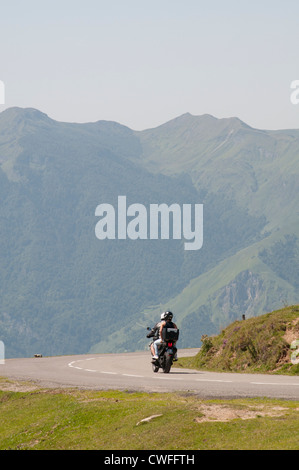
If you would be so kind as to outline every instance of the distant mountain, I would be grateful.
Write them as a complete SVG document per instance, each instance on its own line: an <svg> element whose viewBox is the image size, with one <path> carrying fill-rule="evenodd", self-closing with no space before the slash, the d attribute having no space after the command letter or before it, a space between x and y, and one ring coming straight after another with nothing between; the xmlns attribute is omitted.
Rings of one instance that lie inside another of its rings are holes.
<svg viewBox="0 0 299 470"><path fill-rule="evenodd" d="M244 314L248 316L256 316L289 303L298 302L299 256L298 238L299 234L299 130L270 131L253 129L237 118L217 119L209 115L197 116L186 114L155 129L151 129L138 134L143 148L142 160L146 168L158 174L176 175L185 174L191 177L194 187L201 193L206 212L221 213L220 217L215 217L215 232L212 236L228 234L223 224L224 217L230 219L232 227L244 227L242 216L254 217L258 223L248 222L257 237L253 242L250 238L245 247L237 248L237 238L230 236L231 253L224 258L219 256L216 263L199 276L194 278L184 290L165 304L179 312L182 328L186 335L184 345L197 343L198 332L214 333L216 324L218 329ZM211 254L213 250L208 246L210 236L206 234L201 256L207 251Z"/></svg>
<svg viewBox="0 0 299 470"><path fill-rule="evenodd" d="M256 316L287 303L298 303L299 265L298 231L299 167L299 131L265 131L253 129L238 119L217 119L209 115L199 116L183 115L157 128L137 132L117 123L104 121L82 124L57 122L35 109L10 108L0 114L0 338L5 344L7 357L28 356L41 352L46 355L134 350L146 348L146 327L156 321L164 307L172 310L181 329L180 346L199 346L201 334L213 334L244 313L248 316ZM96 206L105 203L117 208L118 196L126 196L128 205L136 203L148 208L152 204L204 204L204 244L199 251L186 251L182 240L130 240L100 240L95 236Z"/></svg>

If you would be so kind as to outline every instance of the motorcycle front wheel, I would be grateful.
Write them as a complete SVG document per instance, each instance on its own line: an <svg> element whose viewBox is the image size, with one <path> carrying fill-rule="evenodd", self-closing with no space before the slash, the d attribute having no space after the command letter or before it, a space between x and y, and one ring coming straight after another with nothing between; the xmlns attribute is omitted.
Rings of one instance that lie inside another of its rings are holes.
<svg viewBox="0 0 299 470"><path fill-rule="evenodd" d="M156 372L154 373L158 372L159 368L159 366L153 363L152 366L153 372Z"/></svg>

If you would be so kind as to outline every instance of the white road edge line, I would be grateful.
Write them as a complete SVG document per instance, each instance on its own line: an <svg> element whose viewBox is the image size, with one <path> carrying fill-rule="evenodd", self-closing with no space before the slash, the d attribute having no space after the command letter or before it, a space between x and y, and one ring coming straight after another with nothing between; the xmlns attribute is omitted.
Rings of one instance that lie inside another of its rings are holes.
<svg viewBox="0 0 299 470"><path fill-rule="evenodd" d="M251 384L260 385L281 385L286 386L288 385L299 386L299 383L289 383L279 382L275 383L269 382L250 382Z"/></svg>
<svg viewBox="0 0 299 470"><path fill-rule="evenodd" d="M78 370L84 370L88 372L98 372L102 374L116 375L120 375L128 377L144 378L144 376L132 374L123 374L115 372L105 371L99 371L92 369L85 369L81 367L73 365L77 362L79 362L83 360L73 361L67 364L68 366L74 368ZM299 386L299 381L298 383L276 382L249 382L250 384L257 385L278 385L289 386L287 385ZM233 381L229 380L207 379L195 379L195 381L202 382L208 382L229 383L233 383ZM153 378L161 380L184 380L181 378L171 376L163 377L154 375ZM86 361L96 359L94 358L87 358Z"/></svg>
<svg viewBox="0 0 299 470"><path fill-rule="evenodd" d="M159 376L155 375L157 376L153 376L153 378L161 380L180 380L180 381L184 379L176 377L170 376Z"/></svg>
<svg viewBox="0 0 299 470"><path fill-rule="evenodd" d="M144 376L131 374L121 374L122 376L133 377L144 378Z"/></svg>
<svg viewBox="0 0 299 470"><path fill-rule="evenodd" d="M234 382L230 380L226 380L210 379L195 379L195 381L210 382L216 382L227 383L231 383Z"/></svg>

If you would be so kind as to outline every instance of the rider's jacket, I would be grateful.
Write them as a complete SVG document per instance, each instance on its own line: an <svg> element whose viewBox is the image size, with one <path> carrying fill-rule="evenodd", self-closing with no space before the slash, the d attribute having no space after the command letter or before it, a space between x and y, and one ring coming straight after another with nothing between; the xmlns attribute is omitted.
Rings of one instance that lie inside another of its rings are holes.
<svg viewBox="0 0 299 470"><path fill-rule="evenodd" d="M162 322L158 322L151 330L149 334L146 336L149 338L153 337L154 341L155 340L159 338L159 334L161 323Z"/></svg>
<svg viewBox="0 0 299 470"><path fill-rule="evenodd" d="M165 326L163 327L168 328L176 328L175 324L174 323L170 321L166 321Z"/></svg>

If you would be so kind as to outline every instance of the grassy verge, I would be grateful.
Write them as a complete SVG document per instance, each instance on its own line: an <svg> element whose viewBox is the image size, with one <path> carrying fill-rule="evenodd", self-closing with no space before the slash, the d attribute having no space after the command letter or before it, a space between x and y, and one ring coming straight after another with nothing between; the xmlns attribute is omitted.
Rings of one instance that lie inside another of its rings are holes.
<svg viewBox="0 0 299 470"><path fill-rule="evenodd" d="M180 450L271 449L299 449L298 439L299 431L299 402L263 399L213 400L202 400L193 395L184 394L132 393L109 391L50 390L38 389L27 391L11 391L10 382L0 378L0 413L1 417L0 440L0 450L15 449L57 450L61 449L146 450Z"/></svg>
<svg viewBox="0 0 299 470"><path fill-rule="evenodd" d="M201 350L196 356L189 358L182 358L176 366L215 371L262 373L276 373L294 375L299 375L299 364L292 364L291 359L292 351L291 347L293 340L299 340L299 305L284 308L277 311L242 321L236 321L223 330L218 336L203 336Z"/></svg>

